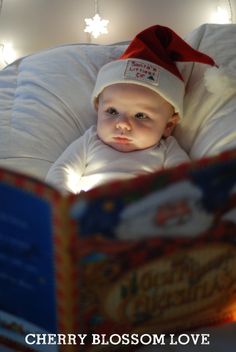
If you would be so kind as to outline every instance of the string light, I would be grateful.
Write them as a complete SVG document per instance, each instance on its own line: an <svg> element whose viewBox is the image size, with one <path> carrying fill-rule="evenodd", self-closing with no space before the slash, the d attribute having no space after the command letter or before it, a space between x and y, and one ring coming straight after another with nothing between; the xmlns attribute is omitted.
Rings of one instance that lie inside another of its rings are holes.
<svg viewBox="0 0 236 352"><path fill-rule="evenodd" d="M215 15L216 21L216 22L220 24L229 23L231 22L229 16L227 9L222 8L221 6L217 6L217 10Z"/></svg>
<svg viewBox="0 0 236 352"><path fill-rule="evenodd" d="M233 23L233 15L231 1L229 0L224 1L220 0L218 0L218 4L216 8L216 10L212 17L213 21L213 22L221 24Z"/></svg>
<svg viewBox="0 0 236 352"><path fill-rule="evenodd" d="M6 43L0 43L0 64L1 68L7 65L12 62L16 59L16 53L13 47L12 43L8 42L4 42ZM3 3L3 0L0 0L0 15L1 15Z"/></svg>
<svg viewBox="0 0 236 352"><path fill-rule="evenodd" d="M6 65L11 63L12 62L17 58L16 53L13 47L12 43L8 42L4 43L6 44L1 44L2 58L4 62Z"/></svg>
<svg viewBox="0 0 236 352"><path fill-rule="evenodd" d="M89 33L95 38L96 38L102 34L106 34L108 33L107 26L109 22L109 20L102 19L100 16L98 8L98 0L96 0L94 1L95 9L95 14L93 18L85 18L86 28L85 26L84 32L88 32Z"/></svg>

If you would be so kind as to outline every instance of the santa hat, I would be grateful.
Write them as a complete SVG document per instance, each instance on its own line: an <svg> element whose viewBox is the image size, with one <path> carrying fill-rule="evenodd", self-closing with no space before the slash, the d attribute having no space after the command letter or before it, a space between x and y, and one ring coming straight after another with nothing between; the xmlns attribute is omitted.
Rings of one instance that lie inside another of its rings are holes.
<svg viewBox="0 0 236 352"><path fill-rule="evenodd" d="M209 65L214 67L218 67L212 58L205 54L194 49L173 31L169 28L158 25L155 25L144 30L135 37L126 50L118 59L103 66L99 71L92 96L93 102L95 102L97 98L104 88L116 83L130 83L144 86L156 92L169 102L182 117L183 110L183 100L185 89L185 84L182 76L175 62L198 62Z"/></svg>

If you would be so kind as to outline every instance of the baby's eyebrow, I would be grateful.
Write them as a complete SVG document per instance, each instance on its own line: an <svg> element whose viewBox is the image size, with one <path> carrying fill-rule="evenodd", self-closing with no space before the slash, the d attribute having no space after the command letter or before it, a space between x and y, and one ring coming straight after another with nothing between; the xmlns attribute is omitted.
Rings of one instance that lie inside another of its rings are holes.
<svg viewBox="0 0 236 352"><path fill-rule="evenodd" d="M102 103L105 105L113 105L114 104L114 100L110 99L102 98Z"/></svg>
<svg viewBox="0 0 236 352"><path fill-rule="evenodd" d="M158 111L158 107L155 107L155 108L148 105L144 105L146 104L137 106L137 109L135 109L141 112L143 111L144 112L146 111L151 112L153 113Z"/></svg>

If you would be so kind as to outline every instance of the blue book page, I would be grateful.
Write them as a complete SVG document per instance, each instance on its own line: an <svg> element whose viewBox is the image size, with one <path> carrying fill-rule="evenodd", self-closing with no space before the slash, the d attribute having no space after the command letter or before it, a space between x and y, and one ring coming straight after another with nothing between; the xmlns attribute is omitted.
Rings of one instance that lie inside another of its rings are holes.
<svg viewBox="0 0 236 352"><path fill-rule="evenodd" d="M56 332L56 307L53 253L52 220L51 208L49 203L29 192L24 191L9 185L0 183L0 311L4 312L28 322L48 332Z"/></svg>

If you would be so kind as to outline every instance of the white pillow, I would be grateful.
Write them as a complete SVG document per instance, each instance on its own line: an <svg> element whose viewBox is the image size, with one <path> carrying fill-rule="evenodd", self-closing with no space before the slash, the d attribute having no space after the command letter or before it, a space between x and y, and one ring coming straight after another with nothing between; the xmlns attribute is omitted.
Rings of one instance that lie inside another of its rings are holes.
<svg viewBox="0 0 236 352"><path fill-rule="evenodd" d="M44 178L50 166L70 143L84 133L87 128L96 122L96 114L90 102L91 94L98 71L101 66L119 56L125 48L125 44L111 46L83 45L77 44L57 47L26 57L9 66L0 73L0 139L1 143L0 154L0 165L5 166L34 175L40 178Z"/></svg>
<svg viewBox="0 0 236 352"><path fill-rule="evenodd" d="M225 94L220 96L216 94L209 93L205 86L203 77L204 73L209 67L201 64L194 64L192 72L186 86L186 93L184 101L184 117L181 123L176 129L175 133L176 137L184 148L189 154L191 158L200 158L205 156L219 153L227 149L236 148L236 98L235 94L225 92ZM198 28L187 36L186 40L195 48L213 57L217 64L231 70L236 72L236 25L231 24L229 25L205 24Z"/></svg>

